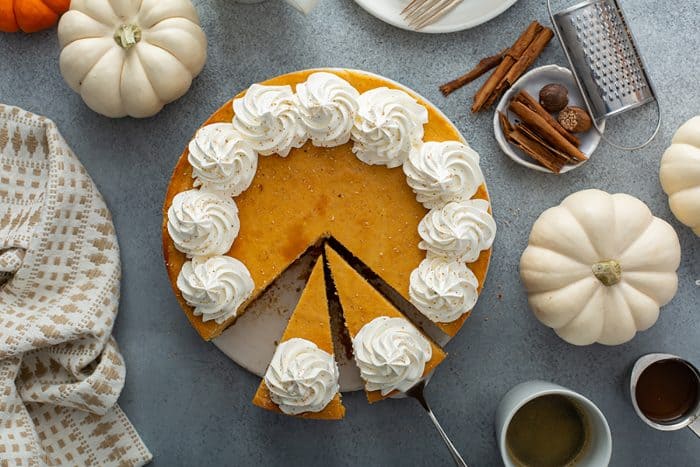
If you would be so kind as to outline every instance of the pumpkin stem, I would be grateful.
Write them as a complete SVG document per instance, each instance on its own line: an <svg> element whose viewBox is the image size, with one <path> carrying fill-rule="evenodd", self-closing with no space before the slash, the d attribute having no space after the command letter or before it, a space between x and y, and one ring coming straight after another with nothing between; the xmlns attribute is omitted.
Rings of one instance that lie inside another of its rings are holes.
<svg viewBox="0 0 700 467"><path fill-rule="evenodd" d="M134 24L123 24L115 31L114 38L115 42L121 47L126 50L137 44L141 39L142 33L140 27Z"/></svg>
<svg viewBox="0 0 700 467"><path fill-rule="evenodd" d="M612 286L620 282L622 275L622 270L620 264L614 260L607 260L596 263L592 266L593 273L598 280L606 286Z"/></svg>

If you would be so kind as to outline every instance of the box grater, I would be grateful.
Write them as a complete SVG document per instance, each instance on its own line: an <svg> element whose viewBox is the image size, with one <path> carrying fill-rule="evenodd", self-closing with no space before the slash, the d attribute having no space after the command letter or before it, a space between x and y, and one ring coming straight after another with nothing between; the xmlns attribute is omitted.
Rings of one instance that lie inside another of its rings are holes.
<svg viewBox="0 0 700 467"><path fill-rule="evenodd" d="M642 148L651 142L657 134L661 124L659 104L653 87L631 31L628 26L618 0L588 0L554 13L552 9L551 0L546 1L554 29L572 69L573 74L596 129L606 141L618 148L631 150ZM611 141L603 135L599 122L605 118L625 112L652 102L656 104L656 128L645 142L637 146L622 146Z"/></svg>

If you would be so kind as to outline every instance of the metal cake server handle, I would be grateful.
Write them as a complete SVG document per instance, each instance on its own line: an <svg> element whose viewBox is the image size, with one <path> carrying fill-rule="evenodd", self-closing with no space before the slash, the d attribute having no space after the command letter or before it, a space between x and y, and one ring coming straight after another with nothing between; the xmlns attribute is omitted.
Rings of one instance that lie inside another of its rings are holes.
<svg viewBox="0 0 700 467"><path fill-rule="evenodd" d="M441 436L448 449L449 450L455 464L460 467L468 467L458 451L450 440L446 433L442 428L427 402L424 395L424 391L426 384L425 380L423 380L405 392L406 395L417 400L426 411L430 419Z"/></svg>

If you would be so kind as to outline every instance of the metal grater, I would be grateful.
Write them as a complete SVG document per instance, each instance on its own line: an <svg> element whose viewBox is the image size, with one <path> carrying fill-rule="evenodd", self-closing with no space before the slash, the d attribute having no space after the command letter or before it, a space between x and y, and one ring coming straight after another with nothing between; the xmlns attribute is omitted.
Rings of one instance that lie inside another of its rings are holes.
<svg viewBox="0 0 700 467"><path fill-rule="evenodd" d="M571 66L574 77L580 90L595 127L604 139L614 146L623 149L638 149L650 143L658 132L661 122L658 100L631 31L628 26L618 0L588 0L554 13L552 9L551 0L547 0L550 17L556 34ZM640 145L631 147L616 144L604 136L599 123L606 118L639 107L653 101L657 107L656 128L648 139Z"/></svg>

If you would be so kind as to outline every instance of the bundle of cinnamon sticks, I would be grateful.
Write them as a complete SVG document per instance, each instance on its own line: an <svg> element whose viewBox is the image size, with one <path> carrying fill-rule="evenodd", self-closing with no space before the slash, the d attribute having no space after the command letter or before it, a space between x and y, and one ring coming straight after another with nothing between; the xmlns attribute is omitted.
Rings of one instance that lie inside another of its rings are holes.
<svg viewBox="0 0 700 467"><path fill-rule="evenodd" d="M504 113L499 112L499 121L507 140L526 154L554 173L559 173L566 164L576 164L587 159L586 155L579 149L580 141L577 137L565 129L542 107L538 101L525 91L519 91L510 102L508 109L519 118L520 122L513 125Z"/></svg>
<svg viewBox="0 0 700 467"><path fill-rule="evenodd" d="M490 107L528 69L542 52L553 36L553 31L534 20L510 48L504 50L495 55L481 60L474 69L463 76L441 86L440 90L446 96L461 87L478 78L490 70L496 68L475 95L471 110L475 113Z"/></svg>

